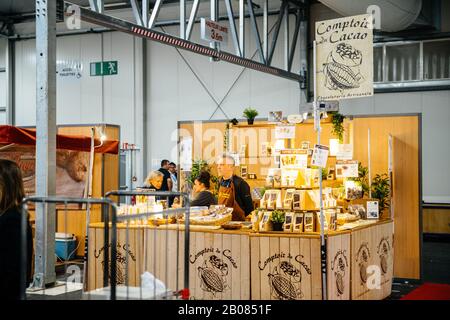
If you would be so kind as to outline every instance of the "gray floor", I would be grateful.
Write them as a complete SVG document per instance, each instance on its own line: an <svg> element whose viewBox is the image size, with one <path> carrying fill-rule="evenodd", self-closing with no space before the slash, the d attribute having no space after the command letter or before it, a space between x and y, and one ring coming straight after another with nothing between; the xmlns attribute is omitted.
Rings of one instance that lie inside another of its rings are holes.
<svg viewBox="0 0 450 320"><path fill-rule="evenodd" d="M428 282L444 284L450 284L450 242L445 242L427 241L423 243L423 252L424 282Z"/></svg>

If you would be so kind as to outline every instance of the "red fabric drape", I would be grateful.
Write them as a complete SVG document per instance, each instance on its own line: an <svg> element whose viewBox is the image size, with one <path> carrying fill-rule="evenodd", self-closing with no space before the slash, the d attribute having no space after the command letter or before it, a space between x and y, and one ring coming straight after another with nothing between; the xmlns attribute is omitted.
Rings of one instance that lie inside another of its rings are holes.
<svg viewBox="0 0 450 320"><path fill-rule="evenodd" d="M33 129L18 128L13 126L4 125L0 127L0 144L36 145L36 131ZM57 149L63 149L79 151L90 152L91 142L91 138L86 136L72 136L57 134ZM106 140L101 143L100 139L95 139L95 153L101 153L118 154L119 148L119 140Z"/></svg>

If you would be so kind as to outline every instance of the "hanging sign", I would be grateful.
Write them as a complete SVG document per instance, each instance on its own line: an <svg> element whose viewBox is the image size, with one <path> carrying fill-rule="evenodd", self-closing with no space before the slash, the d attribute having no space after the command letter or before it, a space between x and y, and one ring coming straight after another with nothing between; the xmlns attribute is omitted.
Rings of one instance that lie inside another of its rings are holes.
<svg viewBox="0 0 450 320"><path fill-rule="evenodd" d="M373 94L373 33L372 16L368 14L316 22L315 34L316 42L316 61L317 101L334 100L372 96Z"/></svg>
<svg viewBox="0 0 450 320"><path fill-rule="evenodd" d="M201 39L209 42L213 42L220 43L226 45L228 41L228 28L219 24L217 22L205 19L206 18L201 18Z"/></svg>
<svg viewBox="0 0 450 320"><path fill-rule="evenodd" d="M327 167L326 166L327 160L329 152L329 148L326 146L322 145L318 145L316 144L314 148L314 151L312 156L311 165L323 168Z"/></svg>

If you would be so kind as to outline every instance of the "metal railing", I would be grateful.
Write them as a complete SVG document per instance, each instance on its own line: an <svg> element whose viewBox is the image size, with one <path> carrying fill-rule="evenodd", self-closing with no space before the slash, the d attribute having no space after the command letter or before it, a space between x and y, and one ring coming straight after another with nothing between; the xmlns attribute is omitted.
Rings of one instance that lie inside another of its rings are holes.
<svg viewBox="0 0 450 320"><path fill-rule="evenodd" d="M67 214L69 205L86 205L86 231L88 226L91 206L100 204L101 208L103 222L108 226L111 217L111 221L114 226L117 208L113 201L108 199L57 197L32 197L24 198L21 205L22 214L21 229L21 268L20 272L21 276L21 299L27 299L26 293L28 264L32 262L28 260L27 240L29 236L28 231L28 212L30 203L34 203L36 211L42 210L43 225L46 225L47 216L51 211L55 210L55 222L57 216L56 209L47 207L50 205L63 205L65 214L64 219L64 231L67 231ZM35 259L35 267L32 286L38 289L42 289L44 298L46 293L47 279L46 278L47 272L55 272L48 267L49 258L47 253L48 249L48 235L49 229L43 232L44 239L38 239L43 242L42 246L37 253L39 259ZM104 286L108 286L108 282L116 283L116 253L112 249L111 256L111 273L106 263L103 267L103 282ZM111 237L111 245L115 247L117 240L116 234L113 231L110 236L109 228L105 226L104 231L104 240L105 248L107 248L107 240ZM84 276L82 281L86 281L86 274L87 270L86 266L88 257L87 252L88 243L85 241L86 247L84 257ZM68 273L67 263L64 263L65 273L65 288L64 293L68 295L68 282L69 278ZM116 295L115 286L111 286L110 297L113 301L116 299ZM109 260L109 250L104 251L105 258ZM82 291L85 292L85 286L82 282ZM42 265L37 265L40 260ZM75 214L80 213L77 210ZM77 240L82 242L82 239Z"/></svg>
<svg viewBox="0 0 450 320"><path fill-rule="evenodd" d="M120 256L124 269L124 276L116 283L111 283L111 288L121 284L125 285L120 298L130 299L169 299L175 297L180 297L187 300L189 296L189 241L190 237L189 228L189 198L187 193L175 192L161 192L148 190L136 191L126 191L119 190L106 193L105 198L117 197L117 208L122 200L125 207L134 201L129 198L145 197L146 201L140 211L132 214L121 214L112 218L112 234L121 233L121 238L125 232L125 246L112 246L111 250L114 256ZM183 199L183 207L171 209L155 210L148 201L151 197L155 197L155 202L165 199L168 204L171 197L179 197ZM147 287L143 288L145 282L142 275L152 275L153 283L151 296ZM185 214L184 225L168 223L171 218L177 218L177 214ZM143 246L139 249L130 247L130 229L134 232L133 237L136 247ZM165 290L157 293L158 280L162 280ZM142 252L142 257L134 257L134 271L130 267L131 263L130 258ZM156 217L160 217L159 224L155 224ZM134 280L130 279L130 274L135 274ZM184 231L184 238L179 236ZM180 278L184 279L180 285ZM123 254L116 251L122 250ZM105 260L105 266L109 261ZM144 274L140 270L144 268ZM135 289L132 293L130 289ZM130 252L134 249L135 253Z"/></svg>

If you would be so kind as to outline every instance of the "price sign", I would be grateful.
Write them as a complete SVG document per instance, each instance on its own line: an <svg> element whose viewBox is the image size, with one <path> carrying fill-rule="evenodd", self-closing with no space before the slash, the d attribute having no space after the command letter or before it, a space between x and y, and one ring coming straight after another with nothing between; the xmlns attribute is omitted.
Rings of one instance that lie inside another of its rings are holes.
<svg viewBox="0 0 450 320"><path fill-rule="evenodd" d="M326 146L322 145L318 145L316 144L314 148L314 152L313 152L311 164L318 167L325 168L326 166L328 156L329 152L329 148Z"/></svg>

